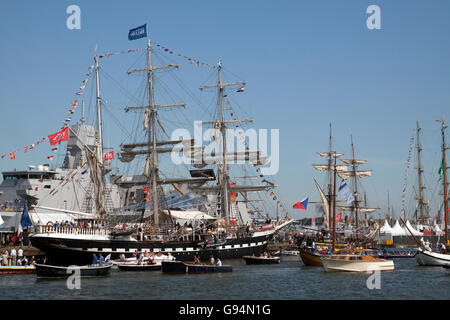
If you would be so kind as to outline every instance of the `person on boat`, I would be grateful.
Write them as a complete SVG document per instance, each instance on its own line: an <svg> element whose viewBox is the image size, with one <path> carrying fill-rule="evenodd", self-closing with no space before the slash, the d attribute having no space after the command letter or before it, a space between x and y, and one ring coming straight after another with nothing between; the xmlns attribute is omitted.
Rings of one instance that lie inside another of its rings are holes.
<svg viewBox="0 0 450 320"><path fill-rule="evenodd" d="M99 259L99 265L102 265L104 262L104 258L102 254L100 254Z"/></svg>
<svg viewBox="0 0 450 320"><path fill-rule="evenodd" d="M218 267L222 266L222 263L220 259L218 257L217 262L217 266L220 266Z"/></svg>
<svg viewBox="0 0 450 320"><path fill-rule="evenodd" d="M210 257L210 264L213 265L214 265L215 261L214 257L213 256L212 254Z"/></svg>
<svg viewBox="0 0 450 320"><path fill-rule="evenodd" d="M30 265L35 265L36 261L35 262L35 258L33 255L30 262Z"/></svg>
<svg viewBox="0 0 450 320"><path fill-rule="evenodd" d="M23 259L23 250L21 246L18 251L18 259Z"/></svg>
<svg viewBox="0 0 450 320"><path fill-rule="evenodd" d="M7 266L8 264L8 260L9 258L8 251L6 250L2 252L2 264L3 266Z"/></svg>
<svg viewBox="0 0 450 320"><path fill-rule="evenodd" d="M12 265L15 266L17 262L17 252L15 248L13 247L11 251L11 254L10 254L12 261Z"/></svg>
<svg viewBox="0 0 450 320"><path fill-rule="evenodd" d="M200 260L198 255L197 254L194 258L194 264L201 264Z"/></svg>
<svg viewBox="0 0 450 320"><path fill-rule="evenodd" d="M98 263L98 258L96 254L94 252L93 257L93 259L92 264L95 265Z"/></svg>

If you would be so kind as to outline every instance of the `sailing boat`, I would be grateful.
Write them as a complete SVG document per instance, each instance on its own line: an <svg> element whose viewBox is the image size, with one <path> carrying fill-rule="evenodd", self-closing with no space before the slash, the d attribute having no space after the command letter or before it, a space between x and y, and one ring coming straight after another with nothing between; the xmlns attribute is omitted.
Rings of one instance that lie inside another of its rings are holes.
<svg viewBox="0 0 450 320"><path fill-rule="evenodd" d="M355 150L352 135L351 137L352 159L339 159L345 164L351 166L351 170L338 171L337 174L341 179L345 180L349 178L353 178L353 184L354 192L352 197L347 200L348 205L337 205L337 209L347 211L351 211L353 215L354 219L354 239L356 244L363 243L369 239L366 238L361 238L360 235L364 234L363 229L359 225L360 213L372 213L380 208L369 207L365 204L364 206L360 204L361 200L359 200L358 189L358 178L368 177L372 175L372 170L358 170L358 166L367 163L367 160L355 159Z"/></svg>
<svg viewBox="0 0 450 320"><path fill-rule="evenodd" d="M262 228L250 229L242 217L241 210L236 209L235 197L237 193L268 191L274 184L242 186L233 184L228 163L230 156L234 159L250 160L254 166L264 164L264 159L259 151L251 151L238 154L228 152L225 131L228 123L250 120L225 120L224 107L225 88L229 86L242 85L244 82L222 83L222 62L217 65L218 79L217 84L200 88L217 88L219 118L202 124L212 124L216 130L223 151L213 155L217 160L211 165L217 167L217 179L213 169L201 169L212 163L203 157L203 152L196 147L195 140L160 141L157 132L159 127L164 131L158 115L160 109L181 106L185 104L156 105L153 84L155 70L174 67L174 65L160 66L152 66L152 43L147 37L147 56L145 68L128 71L129 74L140 71L147 72L148 106L131 108L144 111L144 128L147 132L147 141L123 144L119 160L132 163L137 155L146 155L143 175L128 177L115 177L114 182L126 191L126 200L131 193L128 189L145 186L141 191L145 196L141 203L129 203L113 212L107 212L104 205L104 176L109 171L102 158L101 105L97 56L95 56L97 85L97 115L98 119L95 150L86 148L95 193L96 215L91 218L92 222L108 223L108 228L96 229L75 228L51 229L40 226L39 231L30 237L32 244L46 253L53 259L66 263L82 263L90 261L92 254L111 254L111 259L116 259L122 254L129 258L135 251L143 251L169 254L180 260L194 260L195 255L206 261L212 255L219 259L237 258L247 255L257 255L265 251L269 242L279 230L290 224L293 220L288 216ZM171 152L174 148L161 148L163 146L183 144L183 154L201 162L193 162L195 167L202 170L191 170L191 178L161 178L160 173L160 154ZM183 182L189 193L196 193L206 200L198 205L204 210L182 210L168 206L169 202L162 187L163 183L171 185L181 194L185 195L184 191L176 185ZM177 217L191 221L189 228L178 228L175 222ZM133 228L120 232L122 226L121 217L131 219ZM201 220L203 227L196 226Z"/></svg>
<svg viewBox="0 0 450 320"><path fill-rule="evenodd" d="M316 170L329 172L328 194L326 195L315 179L314 182L320 195L324 216L324 228L330 232L332 224L334 227L331 207L332 209L332 202L335 197L335 180L333 183L333 173L337 170L343 171L348 169L346 165L336 165L336 159L342 156L344 154L332 151L332 140L331 123L330 125L329 148L329 152L318 152L319 156L328 158L327 164L313 164L313 166ZM320 259L322 253L316 251L314 247L305 245L300 247L300 255L304 264L308 266L322 266L322 263Z"/></svg>
<svg viewBox="0 0 450 320"><path fill-rule="evenodd" d="M448 208L447 177L446 154L447 149L445 139L445 130L447 127L444 123L444 119L441 120L442 146L442 161L443 183L444 210L445 230L445 253L434 252L422 242L421 244L421 248L416 256L416 260L419 265L428 266L442 266L446 265L450 263L450 255L448 252L449 245L448 234ZM411 234L415 238L413 234L407 226L405 225L407 229Z"/></svg>
<svg viewBox="0 0 450 320"><path fill-rule="evenodd" d="M389 271L394 269L394 262L378 258L378 253L374 250L368 250L364 249L358 250L353 249L350 254L342 252L334 255L336 242L335 227L336 222L335 220L336 208L343 210L351 209L354 213L355 229L355 246L362 242L359 237L358 218L358 212L373 212L379 208L370 208L366 206L358 206L357 177L363 177L372 175L370 170L357 170L357 165L366 163L366 160L360 160L355 158L353 139L351 137L352 151L353 159L339 159L344 163L348 165L352 165L352 171L338 171L335 167L334 172L334 189L333 212L332 254L319 256L325 271L337 271L360 272L365 272L371 270ZM355 190L354 195L349 198L353 206L336 206L336 175L339 175L342 179L346 179L350 177L354 177L354 186Z"/></svg>

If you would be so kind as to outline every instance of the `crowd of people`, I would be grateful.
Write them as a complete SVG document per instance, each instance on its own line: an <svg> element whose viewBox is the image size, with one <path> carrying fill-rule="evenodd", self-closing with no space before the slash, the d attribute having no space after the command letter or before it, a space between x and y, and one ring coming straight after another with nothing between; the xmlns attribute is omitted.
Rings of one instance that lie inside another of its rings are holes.
<svg viewBox="0 0 450 320"><path fill-rule="evenodd" d="M7 249L1 251L0 258L0 262L1 266L22 266L33 265L36 263L35 258L33 255L29 260L25 255L24 257L24 252L22 247L19 247L18 251L14 246L9 253Z"/></svg>

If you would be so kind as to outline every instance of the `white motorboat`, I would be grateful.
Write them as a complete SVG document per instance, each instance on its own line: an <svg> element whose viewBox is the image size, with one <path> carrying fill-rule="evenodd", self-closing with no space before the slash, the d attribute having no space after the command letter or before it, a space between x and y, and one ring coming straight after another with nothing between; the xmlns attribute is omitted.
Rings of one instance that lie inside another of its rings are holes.
<svg viewBox="0 0 450 320"><path fill-rule="evenodd" d="M174 256L170 255L158 254L154 254L156 255L150 255L145 257L145 256L140 259L141 264L147 264L149 260L153 261L153 263L158 264L160 265L162 261L175 261L176 259ZM138 260L137 259L136 257L126 258L123 257L120 259L109 261L115 265L121 265L128 264L132 265L136 264Z"/></svg>
<svg viewBox="0 0 450 320"><path fill-rule="evenodd" d="M321 259L325 271L338 271L357 272L384 271L394 271L394 262L391 260L387 260L376 258L372 256L366 255L331 255L329 256L322 256Z"/></svg>

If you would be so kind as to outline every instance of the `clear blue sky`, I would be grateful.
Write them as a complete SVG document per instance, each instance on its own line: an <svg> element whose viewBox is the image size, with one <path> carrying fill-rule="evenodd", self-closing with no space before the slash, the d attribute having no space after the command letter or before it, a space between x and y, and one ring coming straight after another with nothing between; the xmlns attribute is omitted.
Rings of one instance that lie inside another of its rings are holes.
<svg viewBox="0 0 450 320"><path fill-rule="evenodd" d="M281 167L275 181L280 185L278 193L288 206L308 196L313 200L319 199L312 178L324 183L323 177L310 166L320 161L316 151L326 151L328 147L328 125L332 122L335 150L350 155L350 134L354 139L357 157L369 160L365 168L374 170L373 176L363 181L370 205L385 208L389 189L392 206L399 213L410 137L418 119L423 129L424 166L429 186L429 198L438 201L436 181L440 155L440 131L434 120L444 117L449 121L450 89L450 21L448 17L450 2L406 0L388 1L373 0L319 1L132 1L19 1L3 0L0 5L0 77L1 137L0 150L2 154L29 145L58 130L66 115L66 110L92 60L93 49L98 43L100 52L112 52L143 47L145 41L128 41L127 34L129 29L148 22L152 39L170 48L212 64L222 58L228 71L240 76L231 80L247 80L248 86L238 103L255 121L258 128L280 128ZM36 152L18 153L16 160L0 159L0 169L7 170L45 162L50 149L48 142ZM81 30L67 30L66 25L66 9L71 3L81 7ZM367 30L367 7L373 3L381 7L381 30ZM297 210L293 212L295 218L315 215L312 205L306 212ZM408 181L409 186L415 183L412 169ZM203 83L193 83L195 88Z"/></svg>

